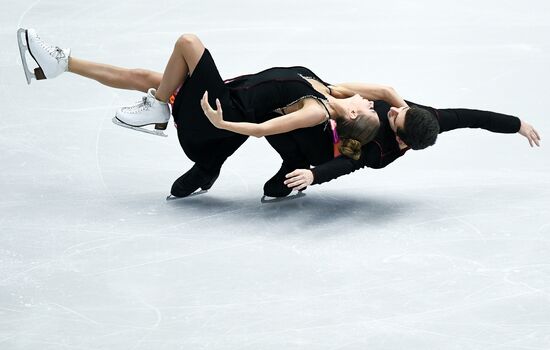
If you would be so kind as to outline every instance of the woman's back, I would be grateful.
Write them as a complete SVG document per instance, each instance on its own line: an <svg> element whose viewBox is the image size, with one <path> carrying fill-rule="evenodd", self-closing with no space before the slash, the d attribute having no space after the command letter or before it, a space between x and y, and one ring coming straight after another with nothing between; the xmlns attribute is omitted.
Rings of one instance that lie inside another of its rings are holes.
<svg viewBox="0 0 550 350"><path fill-rule="evenodd" d="M271 118L273 115L272 111L280 111L284 113L289 113L283 108L294 106L306 99L314 99L321 102L324 106L327 97L313 87L312 82L308 81L309 77L317 77L310 70L304 67L276 67L262 71L258 73L239 77L226 81L226 85L229 89L230 95L235 105L245 116L247 121L259 123Z"/></svg>

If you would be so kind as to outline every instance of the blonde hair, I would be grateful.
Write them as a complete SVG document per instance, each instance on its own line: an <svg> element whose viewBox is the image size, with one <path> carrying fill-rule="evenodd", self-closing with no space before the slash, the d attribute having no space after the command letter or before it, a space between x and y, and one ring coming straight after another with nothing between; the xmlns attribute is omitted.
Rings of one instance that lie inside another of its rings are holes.
<svg viewBox="0 0 550 350"><path fill-rule="evenodd" d="M340 153L346 156L355 160L359 159L361 155L361 148L362 146L360 142L354 139L343 139L339 148Z"/></svg>
<svg viewBox="0 0 550 350"><path fill-rule="evenodd" d="M339 151L344 155L357 161L361 156L361 147L374 139L378 132L380 125L379 119L374 117L361 114L354 119L338 118L336 119L337 125L336 130L342 141L339 147Z"/></svg>

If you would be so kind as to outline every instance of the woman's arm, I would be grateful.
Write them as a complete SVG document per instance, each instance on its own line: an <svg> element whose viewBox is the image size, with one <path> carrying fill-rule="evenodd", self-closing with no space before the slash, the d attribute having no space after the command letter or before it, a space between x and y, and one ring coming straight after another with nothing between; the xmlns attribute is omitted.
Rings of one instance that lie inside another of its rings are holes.
<svg viewBox="0 0 550 350"><path fill-rule="evenodd" d="M294 112L260 123L238 122L232 122L223 120L223 114L220 102L216 98L216 110L212 109L208 101L208 94L206 91L201 101L201 105L205 114L214 126L218 128L249 136L260 137L284 133L297 129L315 126L326 120L326 111L321 107L317 101L311 100L305 100L302 108Z"/></svg>
<svg viewBox="0 0 550 350"><path fill-rule="evenodd" d="M344 98L353 96L354 94L358 94L372 101L382 100L395 107L404 107L408 106L404 100L395 90L395 89L389 86L376 84L356 83L343 83L335 86L331 87L332 95L338 98Z"/></svg>

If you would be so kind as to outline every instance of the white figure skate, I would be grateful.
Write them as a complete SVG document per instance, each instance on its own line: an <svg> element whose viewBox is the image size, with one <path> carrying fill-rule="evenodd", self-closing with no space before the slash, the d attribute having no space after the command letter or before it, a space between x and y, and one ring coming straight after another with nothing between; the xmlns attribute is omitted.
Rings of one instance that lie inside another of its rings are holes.
<svg viewBox="0 0 550 350"><path fill-rule="evenodd" d="M155 98L156 89L150 88L146 96L143 96L142 100L132 106L119 108L116 112L115 117L111 120L117 125L147 133L165 137L167 136L162 130L166 130L168 122L170 118L170 109L167 103L160 101ZM155 124L155 129L151 130L144 128L145 126Z"/></svg>
<svg viewBox="0 0 550 350"><path fill-rule="evenodd" d="M18 43L22 62L26 78L28 84L30 84L32 78L38 80L55 78L55 77L68 70L68 62L70 54L70 49L64 49L45 43L36 33L35 29L26 29L20 28L17 33ZM25 55L27 51L38 66L32 73L29 69Z"/></svg>

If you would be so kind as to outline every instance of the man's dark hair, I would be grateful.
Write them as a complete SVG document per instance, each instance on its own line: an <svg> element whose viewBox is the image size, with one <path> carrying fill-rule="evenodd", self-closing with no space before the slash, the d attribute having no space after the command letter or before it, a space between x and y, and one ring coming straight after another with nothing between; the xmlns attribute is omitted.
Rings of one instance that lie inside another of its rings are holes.
<svg viewBox="0 0 550 350"><path fill-rule="evenodd" d="M397 130L397 136L413 150L421 150L435 144L438 135L440 130L438 121L435 116L425 109L413 106L407 110L405 115L404 130L399 128Z"/></svg>

